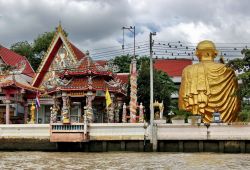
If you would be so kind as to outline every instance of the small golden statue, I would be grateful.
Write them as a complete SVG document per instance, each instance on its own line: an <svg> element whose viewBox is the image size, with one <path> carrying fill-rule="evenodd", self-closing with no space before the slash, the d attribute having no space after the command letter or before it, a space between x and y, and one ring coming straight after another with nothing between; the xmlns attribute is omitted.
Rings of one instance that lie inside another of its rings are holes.
<svg viewBox="0 0 250 170"><path fill-rule="evenodd" d="M30 108L30 112L31 118L29 123L32 124L36 123L35 122L35 109L34 102L32 102L32 104Z"/></svg>
<svg viewBox="0 0 250 170"><path fill-rule="evenodd" d="M200 62L189 66L183 69L181 86L179 92L179 109L190 111L194 114L203 115L203 122L211 122L216 109L220 114L222 122L232 122L236 120L238 112L240 108L240 101L236 94L237 88L238 90L238 85L235 73L232 69L227 67L223 64L214 62L214 58L216 57L218 53L213 42L207 40L200 42L197 46L196 51L196 55Z"/></svg>

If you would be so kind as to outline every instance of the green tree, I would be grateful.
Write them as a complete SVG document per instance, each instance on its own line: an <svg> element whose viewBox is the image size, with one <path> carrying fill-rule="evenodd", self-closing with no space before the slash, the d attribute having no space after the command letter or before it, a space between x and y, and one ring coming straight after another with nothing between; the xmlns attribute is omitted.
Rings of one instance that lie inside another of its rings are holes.
<svg viewBox="0 0 250 170"><path fill-rule="evenodd" d="M34 70L38 70L37 69L40 64L42 57L44 57L45 54L54 36L55 32L56 31L52 31L50 32L46 32L42 34L39 35L34 41L35 42L30 43L26 41L23 41L15 43L10 47L11 50L23 56L26 56ZM67 36L68 35L64 30L64 34Z"/></svg>
<svg viewBox="0 0 250 170"><path fill-rule="evenodd" d="M119 72L122 73L129 73L130 71L130 67L132 56L128 55L124 55L120 56L116 56L113 60L114 64L119 66L119 70L120 68ZM143 56L138 58L137 59L137 69L140 69L141 65L142 62L149 59L148 58L147 56Z"/></svg>
<svg viewBox="0 0 250 170"><path fill-rule="evenodd" d="M33 43L30 43L26 41L18 42L11 45L10 49L15 52L23 56L27 56L26 57L35 71L38 67L40 63L42 58L45 54L52 40L55 33L55 31L51 31L53 32L46 32L40 35L35 39Z"/></svg>
<svg viewBox="0 0 250 170"><path fill-rule="evenodd" d="M40 35L34 40L33 47L33 51L35 56L40 59L44 56L54 36L55 32L56 31L51 31L53 32L46 32Z"/></svg>
<svg viewBox="0 0 250 170"><path fill-rule="evenodd" d="M236 59L229 61L229 63L227 65L239 72L238 79L242 81L242 82L240 85L240 87L237 95L239 95L242 101L242 110L239 115L239 118L243 121L249 121L250 119L250 109L249 105L250 93L250 50L248 49L243 49L242 52L243 56L244 55L243 59ZM244 99L248 99L246 103L244 100Z"/></svg>
<svg viewBox="0 0 250 170"><path fill-rule="evenodd" d="M233 68L233 69L238 71L240 73L238 77L242 82L239 93L240 97L245 97L249 98L250 96L250 50L248 49L244 49L243 48L242 53L244 56L244 58L242 59L237 59L229 61L228 65Z"/></svg>
<svg viewBox="0 0 250 170"><path fill-rule="evenodd" d="M150 106L150 71L149 69L150 61L148 57L144 56L137 59L138 77L137 83L138 89L138 103L142 102L145 107L146 117L148 119L149 119L150 111L149 104ZM161 71L154 70L154 100L158 100L159 102L163 101L165 109L164 108L164 113L168 113L169 109L170 109L171 95L172 93L177 92L177 88L174 84L170 77L165 73ZM131 57L129 56L119 56L114 59L114 63L120 67L120 72L129 72L130 65L131 61ZM126 101L129 101L129 92ZM127 90L130 91L130 89Z"/></svg>
<svg viewBox="0 0 250 170"><path fill-rule="evenodd" d="M171 104L171 94L177 92L177 88L174 83L171 79L165 72L159 71L154 69L153 83L154 89L153 88L154 94L154 100L156 100L160 102L163 101L164 103L164 115L165 115L169 112ZM141 66L139 70L138 83L138 102L142 102L145 107L146 118L149 119L150 111L150 63L149 58L142 58L141 61Z"/></svg>
<svg viewBox="0 0 250 170"><path fill-rule="evenodd" d="M114 58L116 59L113 59L114 64L118 65L120 70L118 71L121 73L129 73L130 70L131 56L127 55L121 55L123 56L118 56Z"/></svg>
<svg viewBox="0 0 250 170"><path fill-rule="evenodd" d="M15 52L23 56L25 56L30 62L32 66L33 62L32 64L33 60L33 53L32 46L26 41L21 41L23 42L18 42L14 44L11 45L10 49Z"/></svg>

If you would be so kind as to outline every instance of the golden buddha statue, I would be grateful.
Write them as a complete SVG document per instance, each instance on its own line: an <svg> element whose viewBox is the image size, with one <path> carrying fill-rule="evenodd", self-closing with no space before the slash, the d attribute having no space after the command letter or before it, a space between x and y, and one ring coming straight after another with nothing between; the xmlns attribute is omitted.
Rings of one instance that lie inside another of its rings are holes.
<svg viewBox="0 0 250 170"><path fill-rule="evenodd" d="M240 108L240 101L236 94L237 89L238 85L235 73L231 68L229 68L224 64L214 62L214 58L216 57L218 53L213 42L206 40L201 42L197 46L196 51L196 55L200 62L196 64L191 65L184 68L182 75L182 79L181 86L179 92L179 109L190 111L194 114L203 115L203 121L207 123L213 121L213 112L219 112L222 122L234 122L237 118L237 114Z"/></svg>

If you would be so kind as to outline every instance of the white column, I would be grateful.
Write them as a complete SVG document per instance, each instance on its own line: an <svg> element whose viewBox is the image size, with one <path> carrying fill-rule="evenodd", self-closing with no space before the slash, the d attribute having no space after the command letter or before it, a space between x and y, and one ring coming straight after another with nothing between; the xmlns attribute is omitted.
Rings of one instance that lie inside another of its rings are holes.
<svg viewBox="0 0 250 170"><path fill-rule="evenodd" d="M144 122L144 112L143 108L144 108L142 104L143 103L140 103L139 110L139 122L142 123Z"/></svg>
<svg viewBox="0 0 250 170"><path fill-rule="evenodd" d="M6 100L5 102L6 106L6 113L5 118L6 120L6 124L9 124L10 122L10 100Z"/></svg>
<svg viewBox="0 0 250 170"><path fill-rule="evenodd" d="M27 124L28 112L28 103L25 103L24 106L24 124Z"/></svg>
<svg viewBox="0 0 250 170"><path fill-rule="evenodd" d="M118 97L117 96L117 100L115 101L117 101L115 111L115 123L119 123L120 117L119 118L120 109L122 109L122 99Z"/></svg>
<svg viewBox="0 0 250 170"><path fill-rule="evenodd" d="M127 123L127 117L126 119L127 113L127 107L125 103L123 105L122 121L123 123Z"/></svg>

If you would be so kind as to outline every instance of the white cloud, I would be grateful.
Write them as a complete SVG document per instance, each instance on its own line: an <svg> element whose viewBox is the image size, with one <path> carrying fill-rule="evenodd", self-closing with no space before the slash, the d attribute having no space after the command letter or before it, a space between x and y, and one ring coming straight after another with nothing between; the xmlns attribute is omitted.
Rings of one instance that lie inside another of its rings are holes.
<svg viewBox="0 0 250 170"><path fill-rule="evenodd" d="M188 1L178 0L97 0L93 1L89 0L44 0L39 1L25 0L0 0L0 44L8 47L15 42L26 40L31 41L43 32L53 30L58 24L60 19L64 28L69 34L70 40L83 50L90 49L121 45L119 41L122 37L122 32L121 28L124 26L136 26L137 33L136 38L137 43L143 41L148 42L148 36L150 31L157 31L156 39L168 41L178 41L197 42L204 39L209 39L218 42L247 42L250 35L250 10L248 10L248 0L238 0L240 1L226 0L222 1L218 0L207 0L203 1L197 0L190 0ZM133 41L132 37L126 35L125 39L128 44Z"/></svg>

